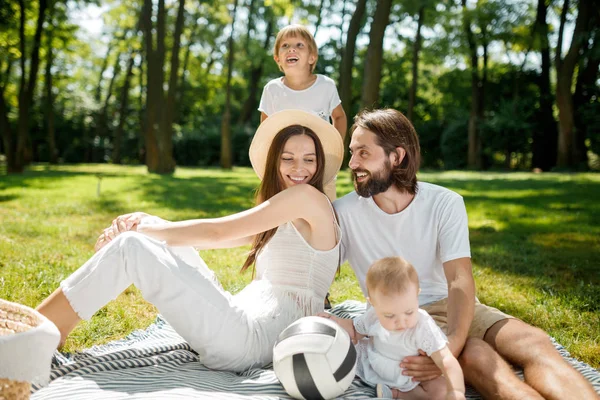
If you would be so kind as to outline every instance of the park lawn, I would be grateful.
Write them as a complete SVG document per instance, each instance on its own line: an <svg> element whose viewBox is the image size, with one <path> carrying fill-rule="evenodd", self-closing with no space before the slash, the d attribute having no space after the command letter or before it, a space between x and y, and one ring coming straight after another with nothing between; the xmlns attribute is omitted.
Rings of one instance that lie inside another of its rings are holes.
<svg viewBox="0 0 600 400"><path fill-rule="evenodd" d="M418 179L446 186L462 194L467 205L477 294L480 300L544 329L566 347L572 355L600 369L600 174L559 174L448 172L421 172ZM34 166L22 175L0 176L0 297L34 307L57 287L60 282L93 254L92 248L98 234L118 214L141 210L172 220L225 215L251 207L258 180L250 168L235 168L231 171L205 168L178 168L174 176L149 175L143 166L102 165ZM92 320L80 324L67 341L65 350L73 351L122 337L133 330L148 326L155 318L156 310L142 299L137 290L133 287L96 314ZM236 292L249 282L250 274L238 274L248 248L200 252L208 265L213 268L226 289ZM364 300L351 270L346 263L330 290L333 303L349 299ZM350 173L342 171L338 180L338 196L351 190Z"/></svg>

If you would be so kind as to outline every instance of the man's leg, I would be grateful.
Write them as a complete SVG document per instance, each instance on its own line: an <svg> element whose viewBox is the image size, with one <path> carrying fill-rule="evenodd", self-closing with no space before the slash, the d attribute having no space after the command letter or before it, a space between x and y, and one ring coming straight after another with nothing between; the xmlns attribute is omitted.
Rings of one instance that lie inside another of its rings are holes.
<svg viewBox="0 0 600 400"><path fill-rule="evenodd" d="M458 360L463 370L465 381L472 386L486 399L521 400L530 399L543 400L542 396L518 378L515 374L512 369L500 355L488 344L480 339L469 337Z"/></svg>
<svg viewBox="0 0 600 400"><path fill-rule="evenodd" d="M541 330L516 319L506 319L496 323L490 327L483 339L488 343L503 357L511 363L522 367L524 371L525 381L546 399L567 399L576 398L581 400L588 399L598 400L598 396L589 382L578 372L565 361L552 344L547 334Z"/></svg>

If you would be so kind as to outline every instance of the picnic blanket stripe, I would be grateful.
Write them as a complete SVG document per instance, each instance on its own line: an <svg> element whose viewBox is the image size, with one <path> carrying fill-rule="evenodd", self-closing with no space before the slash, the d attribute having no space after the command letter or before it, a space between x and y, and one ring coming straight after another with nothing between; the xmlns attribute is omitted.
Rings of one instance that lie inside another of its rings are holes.
<svg viewBox="0 0 600 400"><path fill-rule="evenodd" d="M124 339L118 340L105 345L95 346L80 353L68 354L55 353L51 375L51 384L45 388L33 387L32 400L85 399L128 399L137 398L150 399L209 398L222 399L289 399L269 365L262 369L253 369L239 373L210 370L198 361L198 356L160 315L154 324L142 331L134 332ZM600 395L600 373L586 364L571 357L564 347L553 341L560 354L588 379ZM375 397L374 389L356 378L344 395L344 399L359 399ZM364 312L366 304L356 301L346 301L330 311L340 317L352 318ZM481 398L472 388L467 388L467 399L472 400ZM522 371L516 370L516 374L523 380Z"/></svg>

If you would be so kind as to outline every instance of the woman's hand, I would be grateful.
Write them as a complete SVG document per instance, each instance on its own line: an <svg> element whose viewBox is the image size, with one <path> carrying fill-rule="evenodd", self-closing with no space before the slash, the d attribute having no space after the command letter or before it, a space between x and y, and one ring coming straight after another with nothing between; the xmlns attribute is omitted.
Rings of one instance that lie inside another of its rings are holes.
<svg viewBox="0 0 600 400"><path fill-rule="evenodd" d="M143 218L151 215L142 212L135 212L133 213L125 214L117 217L113 220L111 226L112 230L113 238L117 236L121 233L129 231L136 231L138 226Z"/></svg>
<svg viewBox="0 0 600 400"><path fill-rule="evenodd" d="M99 235L96 242L94 246L94 251L97 252L101 250L105 245L109 243L110 239L107 239L106 232L107 229L111 229L112 228L107 228Z"/></svg>
<svg viewBox="0 0 600 400"><path fill-rule="evenodd" d="M359 338L354 327L353 320L351 319L340 318L333 315L325 312L317 313L317 316L325 318L332 320L342 327L343 329L347 331L353 343L356 344Z"/></svg>
<svg viewBox="0 0 600 400"><path fill-rule="evenodd" d="M143 218L151 215L142 212L134 212L116 217L108 228L104 229L97 239L94 249L97 252L116 237L122 233L129 231L136 231Z"/></svg>

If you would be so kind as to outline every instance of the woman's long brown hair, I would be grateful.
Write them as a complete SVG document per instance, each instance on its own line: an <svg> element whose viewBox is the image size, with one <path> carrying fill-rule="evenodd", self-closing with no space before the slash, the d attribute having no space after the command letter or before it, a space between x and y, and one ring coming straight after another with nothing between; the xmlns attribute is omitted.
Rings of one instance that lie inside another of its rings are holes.
<svg viewBox="0 0 600 400"><path fill-rule="evenodd" d="M268 151L264 174L262 181L257 191L256 200L256 205L258 205L274 196L285 189L280 171L281 156L285 145L290 138L294 136L305 135L313 139L315 145L315 149L317 162L317 170L308 183L323 193L323 184L325 159L323 147L317 135L309 128L299 125L292 125L280 130L274 138ZM256 258L259 253L273 236L278 228L276 227L267 231L257 234L254 239L253 245L245 262L242 267L240 272L244 272L251 266L255 264ZM253 277L255 272L255 265L253 268Z"/></svg>

